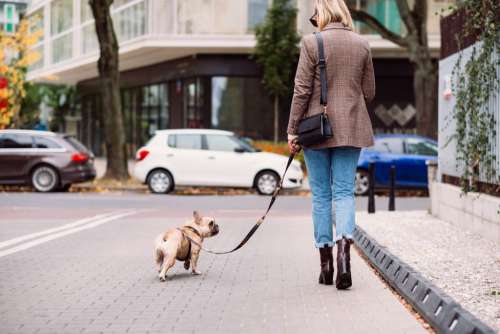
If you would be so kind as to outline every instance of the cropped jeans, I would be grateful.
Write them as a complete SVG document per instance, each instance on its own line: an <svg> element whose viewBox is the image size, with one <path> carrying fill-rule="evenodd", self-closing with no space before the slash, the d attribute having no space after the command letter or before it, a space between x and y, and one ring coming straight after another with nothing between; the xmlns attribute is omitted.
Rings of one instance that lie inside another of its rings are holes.
<svg viewBox="0 0 500 334"><path fill-rule="evenodd" d="M314 228L315 247L334 246L334 242L342 239L343 237L351 239L355 228L355 207L354 186L356 170L361 148L349 147L337 147L333 148L313 149L304 149L305 162L307 167L312 195L312 213ZM336 238L333 238L332 223L336 224ZM334 213L332 216L332 201L333 199Z"/></svg>

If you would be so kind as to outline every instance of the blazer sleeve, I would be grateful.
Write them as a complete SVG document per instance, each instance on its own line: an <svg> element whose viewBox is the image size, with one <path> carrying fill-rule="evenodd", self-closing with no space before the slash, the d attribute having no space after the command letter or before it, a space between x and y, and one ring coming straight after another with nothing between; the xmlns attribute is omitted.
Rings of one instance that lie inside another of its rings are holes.
<svg viewBox="0 0 500 334"><path fill-rule="evenodd" d="M295 79L294 93L292 101L287 132L287 133L292 135L297 134L298 125L308 107L310 98L313 91L313 82L316 69L316 61L314 56L314 48L312 42L313 35L310 35L303 38L301 48L300 56Z"/></svg>
<svg viewBox="0 0 500 334"><path fill-rule="evenodd" d="M376 87L375 86L375 80L374 71L371 53L369 46L368 47L368 53L365 62L363 75L362 82L362 88L365 100L368 103L374 100Z"/></svg>

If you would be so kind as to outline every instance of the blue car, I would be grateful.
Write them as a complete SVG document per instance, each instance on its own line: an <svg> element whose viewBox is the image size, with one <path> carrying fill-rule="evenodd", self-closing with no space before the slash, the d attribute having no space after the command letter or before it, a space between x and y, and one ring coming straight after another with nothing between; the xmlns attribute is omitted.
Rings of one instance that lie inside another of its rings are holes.
<svg viewBox="0 0 500 334"><path fill-rule="evenodd" d="M393 164L396 169L396 188L427 188L428 182L426 161L431 160L436 161L438 152L437 142L432 139L416 135L388 134L376 135L374 139L375 143L373 147L362 149L357 169L355 193L358 195L363 195L367 194L369 187L369 175L368 171L370 162L375 162L375 186L381 188L387 188L390 184L390 169Z"/></svg>

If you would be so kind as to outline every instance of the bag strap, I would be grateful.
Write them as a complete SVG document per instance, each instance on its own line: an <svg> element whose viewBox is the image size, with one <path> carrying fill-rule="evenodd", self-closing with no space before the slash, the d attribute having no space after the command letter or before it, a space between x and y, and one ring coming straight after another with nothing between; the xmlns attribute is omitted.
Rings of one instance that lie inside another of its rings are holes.
<svg viewBox="0 0 500 334"><path fill-rule="evenodd" d="M319 65L320 73L321 91L320 102L326 112L328 89L326 73L326 61L324 53L324 43L323 38L320 32L315 32L314 34L317 40L319 53Z"/></svg>

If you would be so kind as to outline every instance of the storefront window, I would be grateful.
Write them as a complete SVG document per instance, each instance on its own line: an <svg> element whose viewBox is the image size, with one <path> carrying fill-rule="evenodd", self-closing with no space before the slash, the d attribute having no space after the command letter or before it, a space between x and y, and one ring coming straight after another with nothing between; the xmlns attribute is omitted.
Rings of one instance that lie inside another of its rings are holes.
<svg viewBox="0 0 500 334"><path fill-rule="evenodd" d="M267 133L271 133L271 127L273 123L272 108L268 95L264 90L259 78L233 77L212 77L212 102L211 125L214 128L233 131L241 135L248 136L254 138L262 138Z"/></svg>
<svg viewBox="0 0 500 334"><path fill-rule="evenodd" d="M200 79L198 78L196 79L189 79L184 82L184 127L191 128L199 128L203 127L203 116L202 109L204 102L204 95L203 86Z"/></svg>

